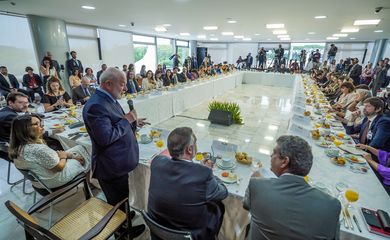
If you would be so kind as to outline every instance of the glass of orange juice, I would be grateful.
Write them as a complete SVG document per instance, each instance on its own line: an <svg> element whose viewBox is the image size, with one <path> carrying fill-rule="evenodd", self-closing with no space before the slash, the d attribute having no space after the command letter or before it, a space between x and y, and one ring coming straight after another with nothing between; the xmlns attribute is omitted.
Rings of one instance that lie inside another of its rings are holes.
<svg viewBox="0 0 390 240"><path fill-rule="evenodd" d="M345 192L345 197L348 202L348 205L345 207L349 208L352 207L351 203L358 201L359 197L359 193L356 191L351 189L347 189Z"/></svg>
<svg viewBox="0 0 390 240"><path fill-rule="evenodd" d="M196 160L199 161L203 160L203 154L199 152L198 152L195 157Z"/></svg>
<svg viewBox="0 0 390 240"><path fill-rule="evenodd" d="M336 147L337 145L337 147L341 145L342 143L343 142L337 139L336 138L333 142Z"/></svg>

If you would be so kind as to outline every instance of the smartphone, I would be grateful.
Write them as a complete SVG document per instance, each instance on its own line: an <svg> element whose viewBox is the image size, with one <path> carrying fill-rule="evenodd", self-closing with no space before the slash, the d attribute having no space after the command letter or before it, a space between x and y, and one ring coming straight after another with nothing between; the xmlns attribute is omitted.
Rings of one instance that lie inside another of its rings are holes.
<svg viewBox="0 0 390 240"><path fill-rule="evenodd" d="M382 227L379 221L379 219L377 214L378 213L369 209L363 208L361 208L362 213L365 220L368 225L374 227L381 229L382 229Z"/></svg>

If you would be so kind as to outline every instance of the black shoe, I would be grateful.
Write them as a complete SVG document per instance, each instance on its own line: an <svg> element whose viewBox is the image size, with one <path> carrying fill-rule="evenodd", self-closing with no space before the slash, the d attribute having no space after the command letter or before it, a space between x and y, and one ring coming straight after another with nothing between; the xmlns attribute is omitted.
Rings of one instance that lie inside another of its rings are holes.
<svg viewBox="0 0 390 240"><path fill-rule="evenodd" d="M130 211L129 216L131 220L133 220L136 214L135 211Z"/></svg>
<svg viewBox="0 0 390 240"><path fill-rule="evenodd" d="M133 238L135 238L139 236L145 231L146 227L144 224L140 224L142 225L133 226L130 231L129 235Z"/></svg>

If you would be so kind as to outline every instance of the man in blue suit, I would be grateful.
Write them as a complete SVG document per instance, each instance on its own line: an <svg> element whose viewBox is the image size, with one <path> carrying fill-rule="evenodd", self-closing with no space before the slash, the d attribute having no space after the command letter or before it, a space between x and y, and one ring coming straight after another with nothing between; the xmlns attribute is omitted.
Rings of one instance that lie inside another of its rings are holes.
<svg viewBox="0 0 390 240"><path fill-rule="evenodd" d="M14 75L8 73L7 67L3 66L0 66L0 93L5 96L12 92L21 92L29 96L30 96L29 92L23 89L19 89L20 85L18 81Z"/></svg>
<svg viewBox="0 0 390 240"><path fill-rule="evenodd" d="M347 134L356 134L351 136L356 138L359 143L367 145L379 149L390 151L390 118L389 118L383 114L384 102L380 98L376 97L372 97L364 100L364 108L363 112L366 117L363 119L362 124L356 127L350 126L346 126Z"/></svg>
<svg viewBox="0 0 390 240"><path fill-rule="evenodd" d="M86 103L83 110L83 118L92 142L92 173L94 178L98 179L100 185L106 197L108 204L115 205L129 196L128 173L137 167L139 160L139 150L137 141L135 135L136 126L141 127L146 123L144 119L137 119L135 109L125 114L117 99L120 99L122 92L126 90L126 78L122 70L114 68L109 68L103 72L100 78L101 83L100 87L96 92ZM145 229L145 225L134 226L132 236L135 237L140 235Z"/></svg>
<svg viewBox="0 0 390 240"><path fill-rule="evenodd" d="M221 227L224 211L224 207L221 201L228 196L228 192L226 188L218 178L213 175L210 162L206 162L202 164L191 162L197 151L196 142L196 138L191 128L183 127L172 131L168 137L168 150L172 158L160 155L152 160L148 204L148 214L156 221L162 225L173 229L191 231L192 239L197 240L215 239Z"/></svg>

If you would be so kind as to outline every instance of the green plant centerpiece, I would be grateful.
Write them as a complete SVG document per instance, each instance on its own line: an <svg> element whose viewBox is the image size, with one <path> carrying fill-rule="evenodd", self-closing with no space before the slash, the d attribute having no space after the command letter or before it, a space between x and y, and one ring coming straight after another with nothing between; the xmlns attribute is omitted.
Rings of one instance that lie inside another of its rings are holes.
<svg viewBox="0 0 390 240"><path fill-rule="evenodd" d="M218 110L231 112L234 123L239 124L244 124L244 122L241 116L240 108L239 104L231 102L227 102L211 101L208 106L208 109L211 113L212 110Z"/></svg>

